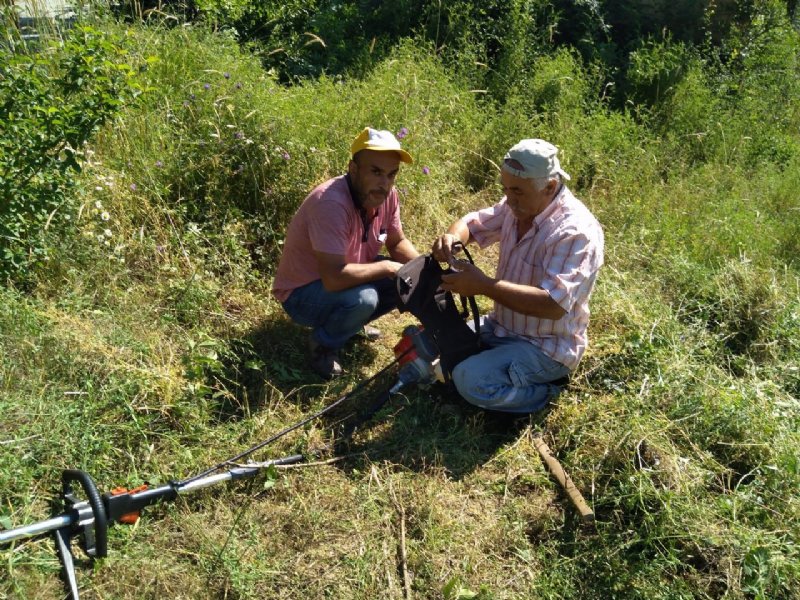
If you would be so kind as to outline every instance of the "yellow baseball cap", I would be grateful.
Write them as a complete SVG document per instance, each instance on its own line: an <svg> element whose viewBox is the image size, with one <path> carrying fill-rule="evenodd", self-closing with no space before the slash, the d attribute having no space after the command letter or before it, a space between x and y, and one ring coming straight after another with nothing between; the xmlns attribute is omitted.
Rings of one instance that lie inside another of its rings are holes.
<svg viewBox="0 0 800 600"><path fill-rule="evenodd" d="M351 145L351 156L362 150L387 151L392 151L397 153L400 157L401 161L408 164L412 164L413 160L410 154L401 148L400 143L392 133L386 130L378 130L367 127L354 139Z"/></svg>

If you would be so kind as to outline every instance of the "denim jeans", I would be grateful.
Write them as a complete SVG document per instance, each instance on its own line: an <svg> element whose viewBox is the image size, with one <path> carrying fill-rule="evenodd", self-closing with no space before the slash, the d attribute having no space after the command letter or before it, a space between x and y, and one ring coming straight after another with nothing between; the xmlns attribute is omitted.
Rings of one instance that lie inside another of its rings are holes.
<svg viewBox="0 0 800 600"><path fill-rule="evenodd" d="M457 365L453 371L453 381L460 395L470 403L485 409L513 413L531 413L543 408L560 393L561 387L550 383L569 375L569 369L551 358L527 340L517 337L501 337L495 336L487 320L482 319L480 341L489 348L466 359Z"/></svg>
<svg viewBox="0 0 800 600"><path fill-rule="evenodd" d="M386 278L355 287L335 292L326 291L320 279L294 290L283 304L284 309L293 321L299 324L312 327L311 337L318 343L332 349L339 349L366 324L389 312L397 306L398 300L394 279Z"/></svg>

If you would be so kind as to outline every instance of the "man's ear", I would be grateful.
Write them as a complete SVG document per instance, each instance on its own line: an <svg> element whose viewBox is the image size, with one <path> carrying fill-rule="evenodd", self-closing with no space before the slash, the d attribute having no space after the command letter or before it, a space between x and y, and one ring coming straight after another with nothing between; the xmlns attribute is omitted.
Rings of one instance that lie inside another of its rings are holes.
<svg viewBox="0 0 800 600"><path fill-rule="evenodd" d="M348 173L352 178L356 175L358 167L357 163L353 160L351 159L348 164Z"/></svg>

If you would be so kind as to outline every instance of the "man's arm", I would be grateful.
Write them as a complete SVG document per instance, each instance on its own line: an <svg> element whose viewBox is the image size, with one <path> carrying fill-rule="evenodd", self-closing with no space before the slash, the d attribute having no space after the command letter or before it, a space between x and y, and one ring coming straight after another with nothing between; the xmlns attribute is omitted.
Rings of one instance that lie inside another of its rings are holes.
<svg viewBox="0 0 800 600"><path fill-rule="evenodd" d="M417 257L419 254L412 243L404 235L400 229L391 233L386 241L386 247L392 259L403 264Z"/></svg>
<svg viewBox="0 0 800 600"><path fill-rule="evenodd" d="M344 290L366 283L388 277L394 277L397 271L401 267L402 263L390 260L383 260L365 264L353 263L346 263L344 255L337 255L314 251L323 285L326 290L332 292Z"/></svg>
<svg viewBox="0 0 800 600"><path fill-rule="evenodd" d="M457 272L443 275L443 289L467 296L484 295L518 313L546 319L557 320L565 315L566 311L550 297L549 293L543 289L535 286L519 284L504 280L491 278L482 272L477 266L467 263L459 263Z"/></svg>

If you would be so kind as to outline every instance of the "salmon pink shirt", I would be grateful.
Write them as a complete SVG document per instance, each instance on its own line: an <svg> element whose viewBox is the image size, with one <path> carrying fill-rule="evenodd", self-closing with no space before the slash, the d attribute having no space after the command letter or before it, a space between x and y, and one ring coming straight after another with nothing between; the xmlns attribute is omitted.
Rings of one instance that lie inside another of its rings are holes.
<svg viewBox="0 0 800 600"><path fill-rule="evenodd" d="M543 212L535 217L532 228L517 240L516 218L507 206L505 197L492 207L470 213L464 217L471 235L482 248L496 242L500 244L499 259L496 278L524 285L534 286L545 290L567 313L557 320L534 317L516 312L496 302L489 317L494 327L494 334L500 337L515 335L529 340L549 356L574 371L588 344L587 328L590 314L588 302L599 270L603 263L604 235L601 227L591 212L563 185L560 191Z"/></svg>
<svg viewBox="0 0 800 600"><path fill-rule="evenodd" d="M374 261L379 254L388 236L402 229L400 219L398 193L393 187L385 202L379 206L366 227L353 199L345 176L339 176L329 180L316 187L306 198L292 219L286 233L283 252L275 276L272 289L273 294L278 301L284 302L294 289L321 278L314 251L344 256L346 262L364 264Z"/></svg>

